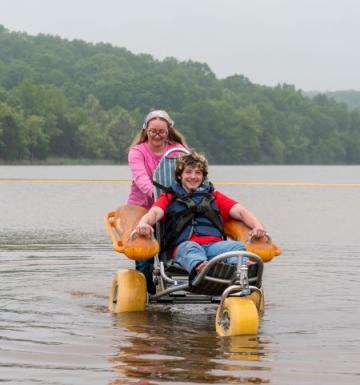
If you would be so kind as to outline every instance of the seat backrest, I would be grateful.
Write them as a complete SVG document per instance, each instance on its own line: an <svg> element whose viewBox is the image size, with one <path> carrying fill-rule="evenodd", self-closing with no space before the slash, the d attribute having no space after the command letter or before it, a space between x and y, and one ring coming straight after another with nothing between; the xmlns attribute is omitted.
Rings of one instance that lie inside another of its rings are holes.
<svg viewBox="0 0 360 385"><path fill-rule="evenodd" d="M185 148L179 148L174 148L167 151L159 163L153 175L153 180L160 185L166 187L170 187L175 180L176 158L190 153L190 151ZM161 241L163 232L163 227L161 223L157 222L156 227L156 237L160 245L163 243ZM155 201L164 191L162 188L155 185L154 188L154 195ZM159 255L160 259L166 261L170 256L165 257L161 250Z"/></svg>
<svg viewBox="0 0 360 385"><path fill-rule="evenodd" d="M187 149L178 147L180 148L175 148L171 149L166 152L156 168L153 176L153 180L159 184L165 187L170 187L175 180L175 176L176 158L190 153ZM154 186L154 195L155 201L164 191L160 187Z"/></svg>

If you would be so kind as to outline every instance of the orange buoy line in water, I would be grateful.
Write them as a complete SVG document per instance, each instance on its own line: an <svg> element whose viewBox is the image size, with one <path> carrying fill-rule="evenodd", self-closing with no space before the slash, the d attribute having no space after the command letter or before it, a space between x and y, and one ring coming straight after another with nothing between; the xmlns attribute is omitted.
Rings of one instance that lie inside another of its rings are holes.
<svg viewBox="0 0 360 385"><path fill-rule="evenodd" d="M130 184L130 179L76 179L54 178L41 179L31 178L0 178L0 183L28 183L33 184L40 183L76 184ZM249 182L233 181L235 182L218 181L213 184L220 186L266 186L283 187L281 186L290 187L344 187L342 188L360 187L360 183L331 183L309 182Z"/></svg>

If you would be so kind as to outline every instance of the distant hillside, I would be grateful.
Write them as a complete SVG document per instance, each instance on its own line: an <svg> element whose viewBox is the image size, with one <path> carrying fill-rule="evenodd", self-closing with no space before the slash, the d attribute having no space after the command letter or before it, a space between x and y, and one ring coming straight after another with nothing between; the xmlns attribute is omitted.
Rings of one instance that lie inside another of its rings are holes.
<svg viewBox="0 0 360 385"><path fill-rule="evenodd" d="M325 95L337 101L337 102L346 104L350 109L353 109L360 108L360 91L350 90L344 90L342 91L326 92ZM314 91L310 92L304 92L304 95L311 97L312 97L321 93L319 92Z"/></svg>
<svg viewBox="0 0 360 385"><path fill-rule="evenodd" d="M330 97L331 97L340 103L344 103L349 106L350 109L360 108L360 91L350 90L346 91L341 91L329 92L325 94Z"/></svg>
<svg viewBox="0 0 360 385"><path fill-rule="evenodd" d="M325 95L317 95L309 99L293 86L284 84L272 88L251 83L244 75L235 75L219 80L206 63L167 58L161 61L145 54L136 55L127 50L102 43L93 44L78 40L68 40L42 34L36 36L10 31L0 25L0 161L28 161L45 160L51 157L84 158L96 160L108 159L117 162L126 162L128 147L141 126L144 115L150 110L156 108L166 109L174 119L177 127L186 137L189 144L207 155L212 163L225 164L360 164L360 112L356 110L350 112L346 106Z"/></svg>

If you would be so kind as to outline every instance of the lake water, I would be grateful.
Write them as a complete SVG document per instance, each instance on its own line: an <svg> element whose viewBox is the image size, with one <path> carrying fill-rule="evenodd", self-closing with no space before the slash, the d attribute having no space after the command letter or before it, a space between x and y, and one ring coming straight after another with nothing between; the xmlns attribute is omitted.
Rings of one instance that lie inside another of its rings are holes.
<svg viewBox="0 0 360 385"><path fill-rule="evenodd" d="M113 274L120 268L132 266L132 262L113 251L103 223L104 214L125 202L129 188L129 169L125 166L0 166L0 383L16 385L40 384L53 385L192 384L356 385L360 383L360 261L359 240L360 218L360 186L343 184L360 184L360 166L212 166L210 176L220 190L245 204L264 222L273 238L283 248L283 254L265 266L264 281L266 306L258 337L221 338L216 335L214 325L216 305L150 305L146 312L112 316L107 310L107 299ZM224 182L283 182L283 185L232 185ZM303 186L285 185L291 182L311 183Z"/></svg>

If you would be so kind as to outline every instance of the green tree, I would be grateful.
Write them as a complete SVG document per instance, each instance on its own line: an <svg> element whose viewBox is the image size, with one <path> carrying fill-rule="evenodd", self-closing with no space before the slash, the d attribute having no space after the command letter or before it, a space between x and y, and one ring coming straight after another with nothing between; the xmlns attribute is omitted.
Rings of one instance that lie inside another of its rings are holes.
<svg viewBox="0 0 360 385"><path fill-rule="evenodd" d="M26 145L24 137L24 128L21 121L21 116L13 109L4 103L0 103L0 159L12 161L24 159L26 156Z"/></svg>
<svg viewBox="0 0 360 385"><path fill-rule="evenodd" d="M97 98L90 94L85 105L86 120L79 126L80 140L80 153L82 157L100 159L105 157L106 139L105 131L106 119L106 112L102 108Z"/></svg>
<svg viewBox="0 0 360 385"><path fill-rule="evenodd" d="M127 157L128 149L134 136L138 133L138 125L132 115L125 110L119 107L111 111L109 115L109 121L106 126L106 144L105 157L116 161L127 162Z"/></svg>
<svg viewBox="0 0 360 385"><path fill-rule="evenodd" d="M48 155L49 151L49 137L45 131L45 118L40 116L31 115L26 118L24 123L25 129L25 139L27 146L28 153L31 160L40 159L46 159Z"/></svg>

